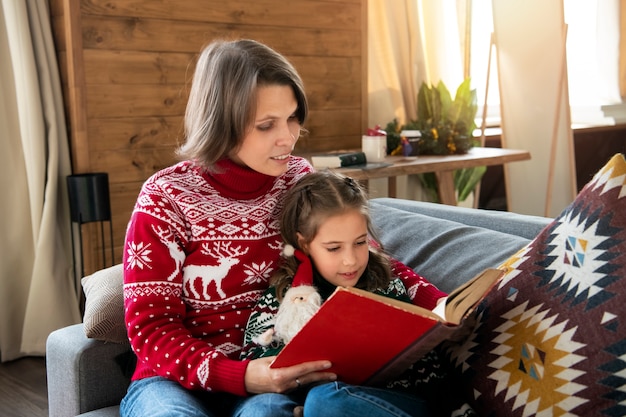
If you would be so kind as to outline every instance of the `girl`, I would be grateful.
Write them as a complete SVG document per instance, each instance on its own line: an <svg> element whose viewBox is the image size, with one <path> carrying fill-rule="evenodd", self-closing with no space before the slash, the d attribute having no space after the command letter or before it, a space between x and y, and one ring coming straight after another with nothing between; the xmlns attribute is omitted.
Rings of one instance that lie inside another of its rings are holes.
<svg viewBox="0 0 626 417"><path fill-rule="evenodd" d="M302 304L311 299L316 300L315 294L305 292L300 288L314 286L322 300L326 300L338 286L355 287L405 301L411 301L401 280L392 276L389 259L381 250L381 245L374 234L368 212L367 195L353 179L328 171L324 171L304 176L287 194L281 219L281 234L285 244L286 258L281 268L272 278L272 285L259 300L249 319L244 338L245 344L241 358L256 358L276 355L284 346L286 339L279 337L294 334L297 330L282 326L284 307L293 303L292 291L297 291L298 303L287 311L286 322L303 324L316 309L302 308ZM315 386L307 392L305 388L285 397L289 398L294 409L304 404L304 415L319 416L327 415L344 416L350 415L385 416L429 416L425 402L416 396L394 390L351 386L338 382ZM305 315L299 320L297 311L305 311ZM319 306L314 300L310 305Z"/></svg>

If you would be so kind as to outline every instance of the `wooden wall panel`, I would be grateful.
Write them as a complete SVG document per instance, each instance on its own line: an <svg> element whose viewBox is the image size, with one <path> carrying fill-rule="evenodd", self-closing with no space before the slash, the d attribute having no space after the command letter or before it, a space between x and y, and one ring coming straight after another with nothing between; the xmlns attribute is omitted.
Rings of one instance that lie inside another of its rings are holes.
<svg viewBox="0 0 626 417"><path fill-rule="evenodd" d="M354 31L360 31L360 1L339 1L335 2L302 0L279 1L273 0L233 1L185 1L123 0L89 0L81 2L82 14L87 15L127 17L219 23L246 25L282 26L296 28L330 29L343 28Z"/></svg>
<svg viewBox="0 0 626 417"><path fill-rule="evenodd" d="M305 127L310 131L295 147L298 154L359 147L361 133L366 127L367 56L365 27L367 12L367 0L228 0L50 0L53 29L59 62L75 172L109 172L116 258L121 262L123 239L127 222L141 184L154 172L176 161L175 149L183 140L183 118L195 59L202 46L214 39L251 38L266 43L286 56L301 73L310 102L310 116ZM91 272L101 265L98 228L88 228L90 235L86 242L86 273Z"/></svg>
<svg viewBox="0 0 626 417"><path fill-rule="evenodd" d="M114 123L106 119L94 119L88 129L88 134L92 139L91 151L95 153L105 151L130 149L135 150L147 149L159 147L169 147L179 144L179 138L182 143L183 119L181 115L172 117L132 117L117 118Z"/></svg>
<svg viewBox="0 0 626 417"><path fill-rule="evenodd" d="M107 119L123 117L164 116L171 116L184 114L187 97L182 85L162 85L157 88L152 85L137 85L132 88L128 85L102 84L87 85L86 90L87 104L87 119L103 118Z"/></svg>
<svg viewBox="0 0 626 417"><path fill-rule="evenodd" d="M249 38L261 41L271 46L287 56L295 55L306 56L360 56L360 37L355 37L353 32L340 29L330 29L320 30L305 28L292 29L286 37L286 28L255 25L250 26L216 23L128 18L100 17L84 16L83 21L83 44L86 49L126 50L147 51L172 51L197 53L201 47L212 39Z"/></svg>
<svg viewBox="0 0 626 417"><path fill-rule="evenodd" d="M192 63L195 54L189 53L125 51L99 50L84 50L84 56L85 74L90 84L124 84L128 85L147 84L160 84L179 83L183 80L191 79L193 70Z"/></svg>

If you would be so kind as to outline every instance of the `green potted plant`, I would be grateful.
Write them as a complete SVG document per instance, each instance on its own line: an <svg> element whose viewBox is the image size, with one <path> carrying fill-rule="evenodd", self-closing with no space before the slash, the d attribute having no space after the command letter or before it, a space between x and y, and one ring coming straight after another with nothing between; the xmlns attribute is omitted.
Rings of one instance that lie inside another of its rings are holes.
<svg viewBox="0 0 626 417"><path fill-rule="evenodd" d="M385 129L388 137L388 148L391 154L401 154L403 151L401 130L418 130L421 135L420 141L414 142L413 146L417 146L417 155L446 155L467 153L472 147L477 145L478 141L472 135L476 127L475 120L477 109L477 91L470 88L470 79L466 78L457 89L454 101L449 91L441 80L436 87L422 83L417 96L417 118L410 121L404 125L400 125L396 119L388 123ZM459 170L455 171L455 185L458 195L458 201L464 201L474 189L486 171L486 167L478 167ZM429 193L433 201L438 201L437 182L434 172L419 175L422 184Z"/></svg>

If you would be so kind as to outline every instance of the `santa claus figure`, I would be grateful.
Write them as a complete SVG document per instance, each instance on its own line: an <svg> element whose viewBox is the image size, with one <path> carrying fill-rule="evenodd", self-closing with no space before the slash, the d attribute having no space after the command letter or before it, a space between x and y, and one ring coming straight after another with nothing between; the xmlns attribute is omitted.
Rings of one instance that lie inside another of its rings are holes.
<svg viewBox="0 0 626 417"><path fill-rule="evenodd" d="M321 296L313 285L313 271L310 259L306 254L290 245L285 245L284 252L284 256L295 256L300 262L298 269L292 281L291 287L286 291L275 318L275 323L273 329L269 329L257 338L256 343L267 347L273 341L278 341L287 344L318 310L321 304Z"/></svg>

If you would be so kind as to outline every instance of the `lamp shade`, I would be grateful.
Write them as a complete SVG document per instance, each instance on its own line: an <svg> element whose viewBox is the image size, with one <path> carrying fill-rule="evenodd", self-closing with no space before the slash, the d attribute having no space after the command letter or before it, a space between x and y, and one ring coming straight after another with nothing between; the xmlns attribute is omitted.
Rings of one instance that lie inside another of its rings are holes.
<svg viewBox="0 0 626 417"><path fill-rule="evenodd" d="M70 213L71 221L82 224L97 221L111 221L111 215L108 178L108 173L86 173L67 176L67 183L70 205Z"/></svg>

